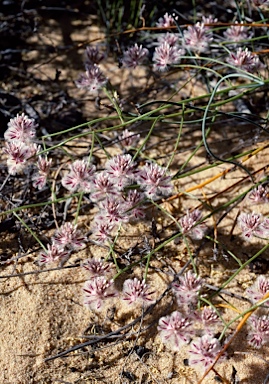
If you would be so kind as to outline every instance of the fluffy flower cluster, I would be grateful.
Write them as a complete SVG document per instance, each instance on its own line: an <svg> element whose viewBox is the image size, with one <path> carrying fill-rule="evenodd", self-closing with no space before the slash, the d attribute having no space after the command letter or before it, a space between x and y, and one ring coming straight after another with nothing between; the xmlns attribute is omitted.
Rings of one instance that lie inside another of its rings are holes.
<svg viewBox="0 0 269 384"><path fill-rule="evenodd" d="M78 226L71 224L73 223L66 222L57 230L52 238L52 244L48 246L46 251L41 251L39 255L39 261L40 265L55 262L63 262L70 255L71 251L75 250L75 251L83 247L86 241L86 238L77 227Z"/></svg>
<svg viewBox="0 0 269 384"><path fill-rule="evenodd" d="M261 307L264 309L259 309L255 315L252 315L248 321L248 334L247 338L248 342L252 347L257 348L261 348L261 346L265 344L269 344L269 318L268 314L263 314L263 310L268 310L269 304L269 298L266 299L266 296L269 295L269 278L261 274L256 280L253 285L246 289L246 294L251 300L253 304L257 304L260 300L266 300Z"/></svg>
<svg viewBox="0 0 269 384"><path fill-rule="evenodd" d="M177 64L180 62L181 56L183 56L185 52L183 48L179 48L178 44L177 44L173 41L171 41L170 35L166 35L166 39L165 37L160 40L161 42L155 49L153 57L153 69L155 70L164 71L168 69L171 65Z"/></svg>
<svg viewBox="0 0 269 384"><path fill-rule="evenodd" d="M249 330L247 338L249 344L253 347L258 349L259 348L263 345L269 343L269 317L268 315L264 315L260 316L253 315L249 320L248 324L249 326Z"/></svg>
<svg viewBox="0 0 269 384"><path fill-rule="evenodd" d="M223 34L226 39L230 42L238 43L238 42L249 39L252 37L252 33L249 32L247 27L244 26L239 24L238 22L235 22L236 25L234 25L228 28Z"/></svg>
<svg viewBox="0 0 269 384"><path fill-rule="evenodd" d="M205 335L196 339L191 343L189 353L190 353L189 366L196 366L198 370L202 372L207 370L207 368L213 364L215 360L222 348L219 340L206 334ZM219 362L223 361L226 357L226 354L223 354L219 360Z"/></svg>
<svg viewBox="0 0 269 384"><path fill-rule="evenodd" d="M196 209L192 211L187 211L187 214L182 217L179 221L180 226L182 229L182 234L190 236L192 239L197 240L201 240L203 237L207 228L206 224L203 222L201 222L202 218L202 214L200 210Z"/></svg>
<svg viewBox="0 0 269 384"><path fill-rule="evenodd" d="M118 140L121 147L124 151L129 150L133 147L135 147L140 139L140 134L137 134L127 129L125 129L122 133L122 134L118 136Z"/></svg>
<svg viewBox="0 0 269 384"><path fill-rule="evenodd" d="M248 48L242 49L240 46L235 53L231 51L229 57L227 58L227 62L232 65L236 68L250 72L250 73L255 72L259 70L263 67L263 65L260 61L258 56L249 51Z"/></svg>
<svg viewBox="0 0 269 384"><path fill-rule="evenodd" d="M204 23L199 23L199 22L192 26L188 26L187 30L184 31L184 44L185 48L193 52L197 52L199 53L207 51L209 47L210 42L213 40L212 33L208 27L205 27Z"/></svg>
<svg viewBox="0 0 269 384"><path fill-rule="evenodd" d="M4 134L5 142L5 146L3 150L7 157L8 174L15 175L19 173L22 173L29 164L30 159L32 159L36 154L38 150L38 146L33 143L36 133L36 125L33 119L31 119L26 115L23 112L20 116L19 113L15 118L11 119L8 124L8 128Z"/></svg>
<svg viewBox="0 0 269 384"><path fill-rule="evenodd" d="M184 316L180 311L175 311L170 315L160 318L158 326L159 335L163 343L168 345L169 348L174 351L178 351L182 345L189 343L194 332L193 328L193 324L190 318Z"/></svg>
<svg viewBox="0 0 269 384"><path fill-rule="evenodd" d="M181 307L184 309L191 307L193 307L198 304L199 293L202 287L203 280L199 277L194 274L189 270L187 273L179 277L177 282L172 283L172 289L177 301L179 307Z"/></svg>
<svg viewBox="0 0 269 384"><path fill-rule="evenodd" d="M263 275L260 275L256 280L254 284L246 290L246 293L250 298L252 300L253 304L256 303L262 299L265 295L269 293L269 279ZM263 304L266 305L264 306L269 307L269 300Z"/></svg>
<svg viewBox="0 0 269 384"><path fill-rule="evenodd" d="M78 88L83 88L87 89L91 93L96 94L100 89L106 85L107 79L98 64L104 59L104 55L99 51L98 47L87 46L85 52L85 72L80 74L79 78L74 82Z"/></svg>
<svg viewBox="0 0 269 384"><path fill-rule="evenodd" d="M101 310L106 300L118 296L129 305L135 306L139 305L144 307L153 302L152 297L153 292L143 279L141 282L138 278L124 280L122 292L117 291L112 277L114 270L113 264L103 260L95 259L89 259L83 264L83 268L87 271L89 278L84 287L84 304L93 310Z"/></svg>
<svg viewBox="0 0 269 384"><path fill-rule="evenodd" d="M171 178L167 173L166 169L154 163L148 163L139 169L129 154L115 156L107 161L104 170L97 172L95 167L84 160L77 160L70 165L70 171L62 178L62 185L71 192L82 191L89 194L90 198L98 207L99 211L95 217L92 230L95 237L100 243L110 239L113 229L122 223L143 219L145 215L144 206L146 199L155 199L171 193L173 189ZM136 186L130 189L129 186Z"/></svg>
<svg viewBox="0 0 269 384"><path fill-rule="evenodd" d="M263 186L264 185L259 185L249 192L248 197L252 204L267 203L268 201L268 191L267 187Z"/></svg>
<svg viewBox="0 0 269 384"><path fill-rule="evenodd" d="M188 344L194 338L190 345L189 354L190 358L188 360L190 366L197 367L200 371L204 371L213 363L221 349L221 345L218 339L213 336L221 324L219 316L213 307L204 307L201 309L194 310L198 303L198 297L202 288L203 280L189 271L179 278L178 282L172 284L172 289L177 301L179 309L164 317L160 318L158 326L159 335L162 341L170 349L174 351L179 351L182 346ZM220 360L223 360L226 356L224 353Z"/></svg>
<svg viewBox="0 0 269 384"><path fill-rule="evenodd" d="M149 53L148 49L142 47L142 45L138 46L136 43L134 46L130 47L125 51L122 60L123 67L124 66L128 68L133 69L142 64L147 58L149 54Z"/></svg>
<svg viewBox="0 0 269 384"><path fill-rule="evenodd" d="M238 222L243 235L245 239L250 240L253 236L260 237L264 238L269 236L269 218L265 218L259 213L242 213L238 218Z"/></svg>
<svg viewBox="0 0 269 384"><path fill-rule="evenodd" d="M156 27L161 27L168 28L177 24L174 23L178 20L178 17L174 15L171 15L166 12L163 17L159 18L159 19L156 25L158 26Z"/></svg>
<svg viewBox="0 0 269 384"><path fill-rule="evenodd" d="M84 304L93 310L98 311L102 308L105 301L113 298L117 296L118 292L116 291L113 279L108 280L103 276L96 276L86 282L84 286L83 290L85 294L84 299Z"/></svg>
<svg viewBox="0 0 269 384"><path fill-rule="evenodd" d="M132 279L125 280L125 281L123 285L123 300L127 302L128 302L129 305L135 303L135 304L140 303L140 304L145 306L152 303L153 302L152 297L152 293L153 295L154 291L150 291L149 285L146 284L145 280L140 281L136 278Z"/></svg>
<svg viewBox="0 0 269 384"><path fill-rule="evenodd" d="M213 337L220 325L222 324L218 315L214 308L205 306L200 310L194 311L192 318L197 322L197 327L198 325L201 329L202 333Z"/></svg>
<svg viewBox="0 0 269 384"><path fill-rule="evenodd" d="M21 173L26 170L29 165L34 164L37 169L32 178L34 188L42 189L46 184L52 162L47 157L37 156L37 154L40 150L40 148L34 141L36 138L36 128L37 126L33 118L31 119L23 113L19 114L8 122L8 129L4 132L5 146L2 151L7 155L7 161L8 173L11 175L15 175Z"/></svg>

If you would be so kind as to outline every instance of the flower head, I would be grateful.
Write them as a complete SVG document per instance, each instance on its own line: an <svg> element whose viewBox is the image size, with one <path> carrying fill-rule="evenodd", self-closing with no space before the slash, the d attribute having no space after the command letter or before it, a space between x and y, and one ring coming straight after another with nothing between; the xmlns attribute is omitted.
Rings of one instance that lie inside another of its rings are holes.
<svg viewBox="0 0 269 384"><path fill-rule="evenodd" d="M260 61L258 56L248 51L248 48L242 49L240 46L237 51L234 53L235 52L230 52L230 54L228 58L227 57L227 62L237 68L240 69L247 71L251 73L257 71L263 67L263 65Z"/></svg>
<svg viewBox="0 0 269 384"><path fill-rule="evenodd" d="M152 199L157 198L162 195L168 195L172 192L173 188L170 176L166 174L166 169L162 167L155 163L148 163L138 172L138 180L141 186L144 190L146 196Z"/></svg>
<svg viewBox="0 0 269 384"><path fill-rule="evenodd" d="M36 129L36 125L34 119L30 119L28 116L23 113L21 115L17 114L17 116L9 121L8 126L8 128L4 134L4 136L5 140L10 141L17 140L23 142L27 142L31 141L35 138L36 132L35 127Z"/></svg>
<svg viewBox="0 0 269 384"><path fill-rule="evenodd" d="M136 43L135 45L131 47L126 51L125 50L122 60L123 67L124 66L128 68L134 69L139 65L140 65L144 62L147 57L149 53L148 49L142 47L142 45L138 46Z"/></svg>
<svg viewBox="0 0 269 384"><path fill-rule="evenodd" d="M246 290L246 294L250 297L253 302L254 303L255 303L263 298L265 294L269 293L269 279L264 276L265 275L260 275L256 280L254 284ZM269 307L269 300L263 304L266 306Z"/></svg>
<svg viewBox="0 0 269 384"><path fill-rule="evenodd" d="M89 259L83 264L83 268L86 269L90 276L91 277L103 276L107 276L110 273L113 266L112 263L105 262L105 261L93 258L94 259Z"/></svg>
<svg viewBox="0 0 269 384"><path fill-rule="evenodd" d="M108 222L102 215L96 215L95 218L93 228L92 227L93 236L99 243L103 243L107 241L107 240L111 240L112 232L115 226L115 223Z"/></svg>
<svg viewBox="0 0 269 384"><path fill-rule="evenodd" d="M72 192L74 192L77 190L85 192L90 192L92 187L91 185L91 181L95 171L95 166L89 164L84 160L77 160L70 165L70 172L62 178L62 184L64 187Z"/></svg>
<svg viewBox="0 0 269 384"><path fill-rule="evenodd" d="M221 346L219 340L206 334L200 338L194 340L191 344L191 348L189 352L191 356L189 360L189 365L191 366L195 365L203 371L205 371L209 366L213 364L218 354L221 350ZM221 359L224 359L225 356L224 353Z"/></svg>
<svg viewBox="0 0 269 384"><path fill-rule="evenodd" d="M187 211L187 214L180 219L179 223L182 229L182 232L184 235L187 234L192 238L196 240L201 240L203 237L207 228L207 227L204 222L199 222L201 223L197 224L202 218L202 214L200 210L196 209L192 211Z"/></svg>
<svg viewBox="0 0 269 384"><path fill-rule="evenodd" d="M207 50L209 46L209 44L212 40L213 39L211 31L207 28L205 27L203 23L196 23L196 24L192 26L188 26L188 29L184 31L184 44L185 48L195 52L203 52Z"/></svg>
<svg viewBox="0 0 269 384"><path fill-rule="evenodd" d="M53 242L58 245L64 247L66 247L72 249L78 249L84 246L86 240L85 236L82 235L80 230L78 230L76 224L75 226L71 223L70 222L66 222L57 230L53 237Z"/></svg>
<svg viewBox="0 0 269 384"><path fill-rule="evenodd" d="M99 201L104 199L109 196L113 195L117 195L119 192L117 186L111 180L111 178L107 171L101 171L103 172L98 172L95 176L92 181L92 185L91 200L95 202L95 201Z"/></svg>
<svg viewBox="0 0 269 384"><path fill-rule="evenodd" d="M31 144L27 144L21 141L16 140L12 141L7 141L3 150L4 153L7 154L7 162L8 172L11 176L21 172L25 169L28 164L28 160L37 153L38 149L39 149L37 145L32 143Z"/></svg>
<svg viewBox="0 0 269 384"><path fill-rule="evenodd" d="M215 334L216 326L220 324L220 320L218 315L214 309L210 306L207 306L202 308L202 310L197 311L194 313L194 317L203 330L203 332L211 336Z"/></svg>
<svg viewBox="0 0 269 384"><path fill-rule="evenodd" d="M39 155L37 164L38 172L33 175L33 185L34 187L39 189L40 191L46 184L48 175L51 167L52 161L52 159L49 160L45 157L40 156Z"/></svg>
<svg viewBox="0 0 269 384"><path fill-rule="evenodd" d="M159 27L167 27L174 26L175 24L175 20L179 19L177 18L179 17L170 15L166 12L163 17L159 18L159 19L156 25Z"/></svg>
<svg viewBox="0 0 269 384"><path fill-rule="evenodd" d="M125 155L119 155L115 156L107 161L105 167L109 176L111 181L117 186L118 190L122 190L134 177L134 172L135 164L132 160L132 159L131 155L127 154Z"/></svg>
<svg viewBox="0 0 269 384"><path fill-rule="evenodd" d="M109 197L104 200L100 203L101 210L99 218L99 220L103 220L105 222L112 224L119 224L123 222L128 222L129 218L127 213L125 213L125 209L124 205L120 199L118 199L109 196Z"/></svg>
<svg viewBox="0 0 269 384"><path fill-rule="evenodd" d="M237 43L243 40L246 40L251 38L251 34L249 34L248 29L248 28L242 25L241 25L237 22L235 22L237 25L230 26L224 33L224 36L228 41Z"/></svg>
<svg viewBox="0 0 269 384"><path fill-rule="evenodd" d="M139 303L143 305L146 305L152 303L153 299L152 301L151 295L155 292L153 291L149 291L149 286L144 282L146 281L141 281L136 278L132 279L125 280L125 281L123 285L123 300L127 301L129 303L127 304Z"/></svg>
<svg viewBox="0 0 269 384"><path fill-rule="evenodd" d="M253 204L264 203L268 202L268 198L267 196L268 192L267 188L266 188L260 184L259 186L250 191L248 195L247 194L249 201L250 199Z"/></svg>
<svg viewBox="0 0 269 384"><path fill-rule="evenodd" d="M127 195L123 197L126 212L129 217L129 220L136 220L143 219L145 216L145 212L144 208L142 204L144 200L144 194L140 192L136 189L132 189L127 192Z"/></svg>
<svg viewBox="0 0 269 384"><path fill-rule="evenodd" d="M247 339L250 345L254 347L255 348L259 348L263 345L269 342L269 316L267 315L260 316L252 315L250 319L249 320L249 326L250 330L248 333Z"/></svg>
<svg viewBox="0 0 269 384"><path fill-rule="evenodd" d="M94 66L95 64L99 64L104 58L104 54L101 53L97 47L87 46L85 50L85 64L90 67L90 66Z"/></svg>
<svg viewBox="0 0 269 384"><path fill-rule="evenodd" d="M179 63L179 62L181 58L184 54L184 50L179 48L177 45L171 45L166 41L165 41L158 46L157 46L153 55L153 61L154 65L153 66L154 70L164 71L165 70L171 65Z"/></svg>
<svg viewBox="0 0 269 384"><path fill-rule="evenodd" d="M157 37L158 39L158 46L160 46L164 43L166 42L170 47L174 46L178 46L179 38L178 34L174 33L166 32L168 33L162 33ZM182 49L182 54L184 53Z"/></svg>
<svg viewBox="0 0 269 384"><path fill-rule="evenodd" d="M204 16L202 16L202 22L204 25L204 28L206 28L210 29L211 27L205 25L206 24L214 24L218 22L218 18L214 18L214 16L210 15L208 17Z"/></svg>
<svg viewBox="0 0 269 384"><path fill-rule="evenodd" d="M48 245L46 251L41 251L39 255L39 264L43 264L50 263L61 260L65 259L68 256L69 252L64 250L64 249L53 243L52 245Z"/></svg>
<svg viewBox="0 0 269 384"><path fill-rule="evenodd" d="M128 130L129 129L125 129L122 133L118 138L121 145L124 149L129 149L137 144L140 138L140 135Z"/></svg>
<svg viewBox="0 0 269 384"><path fill-rule="evenodd" d="M86 70L84 74L81 74L79 78L75 83L78 88L86 88L89 92L94 93L95 93L104 86L107 82L107 78L106 78L97 64L89 65L86 64Z"/></svg>
<svg viewBox="0 0 269 384"><path fill-rule="evenodd" d="M190 271L188 271L182 276L178 278L179 282L176 282L172 284L173 293L175 294L177 301L179 306L184 305L190 305L190 304L194 305L197 303L200 290L201 290L203 280L199 277L194 274Z"/></svg>
<svg viewBox="0 0 269 384"><path fill-rule="evenodd" d="M192 322L188 317L184 317L179 311L175 311L170 315L160 318L159 322L158 329L162 342L170 347L171 350L178 351L182 345L187 344L190 340L194 332L191 328L192 328Z"/></svg>
<svg viewBox="0 0 269 384"><path fill-rule="evenodd" d="M240 227L242 231L243 236L248 240L253 236L258 236L263 237L265 231L262 225L262 215L258 213L249 213L251 214L242 213L238 218L238 222Z"/></svg>
<svg viewBox="0 0 269 384"><path fill-rule="evenodd" d="M101 276L97 276L86 282L83 290L85 293L84 304L88 306L93 310L97 311L101 309L104 303L104 301L112 298L117 296L117 292L115 288L113 279L108 281L105 277Z"/></svg>

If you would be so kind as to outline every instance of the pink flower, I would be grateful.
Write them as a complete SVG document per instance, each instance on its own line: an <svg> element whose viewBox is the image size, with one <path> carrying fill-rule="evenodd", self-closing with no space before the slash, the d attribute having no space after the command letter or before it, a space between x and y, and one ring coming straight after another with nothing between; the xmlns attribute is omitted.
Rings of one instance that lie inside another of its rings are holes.
<svg viewBox="0 0 269 384"><path fill-rule="evenodd" d="M115 156L106 162L106 163L105 167L110 178L113 183L117 186L118 190L122 190L134 177L134 172L135 164L132 160L132 159L131 155L127 154L125 155L119 155Z"/></svg>
<svg viewBox="0 0 269 384"><path fill-rule="evenodd" d="M40 191L46 184L48 175L51 167L52 161L52 159L48 160L47 158L40 156L39 155L37 164L38 172L33 175L33 185L34 187L39 189Z"/></svg>
<svg viewBox="0 0 269 384"><path fill-rule="evenodd" d="M268 198L267 196L268 192L267 188L263 187L264 186L260 185L259 186L255 188L251 191L249 193L247 196L250 201L254 204L262 203L266 203L268 202Z"/></svg>
<svg viewBox="0 0 269 384"><path fill-rule="evenodd" d="M208 335L205 335L195 340L191 344L191 348L189 352L191 356L189 360L189 365L191 366L196 365L204 372L209 366L213 364L216 358L221 350L221 345L218 339L212 337ZM222 357L219 361L223 360L226 357L224 353Z"/></svg>
<svg viewBox="0 0 269 384"><path fill-rule="evenodd" d="M202 310L197 310L194 314L194 318L202 329L204 333L209 334L207 335L212 336L215 334L216 328L217 326L221 324L220 319L218 315L214 309L212 307L208 306L209 307L203 307Z"/></svg>
<svg viewBox="0 0 269 384"><path fill-rule="evenodd" d="M112 232L115 226L115 223L108 222L104 216L100 215L96 215L95 218L93 228L92 227L93 236L99 243L103 243L109 240L111 240Z"/></svg>
<svg viewBox="0 0 269 384"><path fill-rule="evenodd" d="M103 200L100 204L101 210L100 215L104 221L105 221L111 224L118 224L129 221L128 215L125 211L124 205L120 199L117 199L113 197L108 197L107 199Z"/></svg>
<svg viewBox="0 0 269 384"><path fill-rule="evenodd" d="M203 16L202 17L202 22L204 25L204 28L210 29L211 27L205 25L206 24L214 24L218 22L218 19L211 15L207 16L209 17Z"/></svg>
<svg viewBox="0 0 269 384"><path fill-rule="evenodd" d="M139 65L140 65L144 62L147 57L149 53L148 49L142 47L142 45L138 46L136 43L133 47L128 48L128 50L124 52L124 54L122 59L122 63L125 67L134 69Z"/></svg>
<svg viewBox="0 0 269 384"><path fill-rule="evenodd" d="M104 58L104 54L101 53L97 47L87 46L85 50L85 64L89 67L96 65L94 64L99 64Z"/></svg>
<svg viewBox="0 0 269 384"><path fill-rule="evenodd" d="M203 280L195 275L191 271L187 271L184 275L178 278L179 282L175 282L172 284L172 288L173 292L175 295L179 306L187 304L188 305L193 304L191 305L196 305L198 300L199 293L202 287Z"/></svg>
<svg viewBox="0 0 269 384"><path fill-rule="evenodd" d="M53 243L52 245L48 245L47 250L48 251L41 251L39 255L39 264L43 264L50 263L60 260L62 260L68 256L69 252L65 251L64 250L64 249Z"/></svg>
<svg viewBox="0 0 269 384"><path fill-rule="evenodd" d="M235 22L237 25L230 26L223 34L226 39L231 42L241 42L239 41L250 39L252 36L252 34L248 33L248 28L242 25L241 25L237 22Z"/></svg>
<svg viewBox="0 0 269 384"><path fill-rule="evenodd" d="M261 214L257 213L245 214L247 213L242 213L238 218L238 222L240 227L242 231L243 236L248 240L253 236L258 236L263 237L265 232L264 228L262 225L262 220L263 218Z"/></svg>
<svg viewBox="0 0 269 384"><path fill-rule="evenodd" d="M78 249L84 246L86 240L85 236L82 235L80 230L77 229L77 226L75 226L71 223L70 222L66 222L58 229L53 237L53 242L59 246L71 248L69 249Z"/></svg>
<svg viewBox="0 0 269 384"><path fill-rule="evenodd" d="M102 200L111 195L116 195L119 193L117 188L113 182L112 183L111 178L107 171L103 171L96 174L92 181L92 190L91 195L90 197L93 202Z"/></svg>
<svg viewBox="0 0 269 384"><path fill-rule="evenodd" d="M260 61L258 56L248 51L248 47L243 50L240 46L237 51L234 53L235 52L230 52L230 54L228 58L227 57L227 62L235 67L252 73L253 72L257 71L263 67L263 65Z"/></svg>
<svg viewBox="0 0 269 384"><path fill-rule="evenodd" d="M147 305L153 302L153 301L150 296L155 292L153 291L149 291L149 287L145 282L144 280L140 281L136 278L132 279L125 280L125 281L123 285L123 300L127 301L129 305L137 302L141 304L142 305Z"/></svg>
<svg viewBox="0 0 269 384"><path fill-rule="evenodd" d="M264 276L265 275L260 275L256 280L254 284L246 290L246 294L250 297L253 302L254 303L255 303L263 298L265 294L269 293L269 279ZM267 307L269 307L269 299L267 302L262 305L265 305Z"/></svg>
<svg viewBox="0 0 269 384"><path fill-rule="evenodd" d="M170 315L160 318L158 328L159 333L161 339L163 343L168 345L171 350L175 351L179 351L180 347L181 347L185 344L189 343L191 337L195 332L191 329L193 325L191 321L188 317L184 317L179 311L175 311Z"/></svg>
<svg viewBox="0 0 269 384"><path fill-rule="evenodd" d="M145 216L145 212L144 208L141 204L143 203L144 199L144 194L139 192L137 189L132 189L128 191L127 196L123 197L125 205L126 214L129 216L129 220L139 220L144 218Z"/></svg>
<svg viewBox="0 0 269 384"><path fill-rule="evenodd" d="M11 142L5 142L5 147L3 148L3 152L8 155L7 161L8 173L13 175L20 173L25 169L28 164L28 160L36 154L38 150L38 146L34 144L27 144L21 141L15 140Z"/></svg>
<svg viewBox="0 0 269 384"><path fill-rule="evenodd" d="M100 68L96 64L92 65L87 65L86 63L86 71L83 75L82 73L79 78L75 83L78 88L86 88L89 92L94 93L95 93L100 89L106 85L107 81L107 79L102 72Z"/></svg>
<svg viewBox="0 0 269 384"><path fill-rule="evenodd" d="M255 348L259 348L263 345L268 343L269 341L269 317L268 315L260 316L252 315L250 319L249 320L249 324L250 330L248 333L247 339L249 344Z"/></svg>
<svg viewBox="0 0 269 384"><path fill-rule="evenodd" d="M165 40L162 44L157 47L156 48L152 59L154 64L153 66L154 70L164 71L165 70L171 65L179 63L179 62L181 58L184 54L184 50L177 47L179 46L175 45L169 45Z"/></svg>
<svg viewBox="0 0 269 384"><path fill-rule="evenodd" d="M191 212L187 211L187 214L180 219L179 223L182 229L182 234L187 234L192 238L195 240L201 240L203 237L207 228L207 227L204 222L200 222L202 218L202 214L200 210L196 209L192 211Z"/></svg>
<svg viewBox="0 0 269 384"><path fill-rule="evenodd" d="M187 49L191 51L198 52L204 52L208 49L209 45L209 44L212 40L213 39L211 31L201 23L200 24L199 22L192 26L188 26L187 30L184 31L184 47Z"/></svg>
<svg viewBox="0 0 269 384"><path fill-rule="evenodd" d="M176 20L179 18L176 16L177 17L170 15L166 12L162 18L159 18L158 22L155 24L159 27L167 27L174 26L175 24L175 20Z"/></svg>
<svg viewBox="0 0 269 384"><path fill-rule="evenodd" d="M91 191L91 181L95 171L95 166L89 164L84 160L77 160L70 165L70 172L62 178L62 184L64 187L74 193L76 190L82 191L87 193Z"/></svg>
<svg viewBox="0 0 269 384"><path fill-rule="evenodd" d="M138 142L140 138L140 135L128 130L129 129L125 129L122 133L118 138L120 143L123 148L128 150L129 149L135 146Z"/></svg>
<svg viewBox="0 0 269 384"><path fill-rule="evenodd" d="M36 129L36 123L35 125L34 119L29 119L28 116L23 113L21 115L17 114L16 118L11 119L9 123L8 124L8 128L4 134L4 136L5 140L10 141L16 140L24 142L32 141L35 137L36 133L35 127Z"/></svg>
<svg viewBox="0 0 269 384"><path fill-rule="evenodd" d="M90 280L85 283L83 290L85 293L84 304L90 307L90 309L98 311L103 307L104 301L113 298L117 296L117 292L114 286L114 280L107 281L104 276L97 276Z"/></svg>
<svg viewBox="0 0 269 384"><path fill-rule="evenodd" d="M158 46L160 46L164 43L167 43L170 47L174 46L178 46L179 41L179 37L178 34L174 33L166 32L168 33L163 33L158 35ZM182 56L184 53L182 49L182 51Z"/></svg>
<svg viewBox="0 0 269 384"><path fill-rule="evenodd" d="M90 276L91 277L104 276L109 275L113 267L113 264L111 263L106 262L102 260L95 259L93 258L94 259L89 259L83 264L83 268L86 269Z"/></svg>
<svg viewBox="0 0 269 384"><path fill-rule="evenodd" d="M162 167L155 163L146 164L138 173L138 181L143 189L147 197L152 199L157 198L162 195L168 195L172 193L173 187L170 176L166 174L166 169Z"/></svg>

